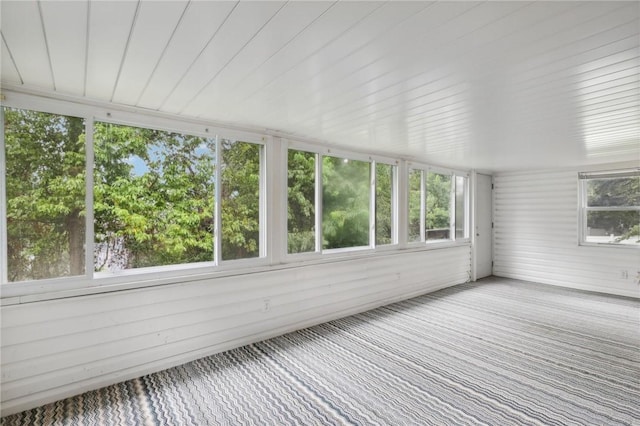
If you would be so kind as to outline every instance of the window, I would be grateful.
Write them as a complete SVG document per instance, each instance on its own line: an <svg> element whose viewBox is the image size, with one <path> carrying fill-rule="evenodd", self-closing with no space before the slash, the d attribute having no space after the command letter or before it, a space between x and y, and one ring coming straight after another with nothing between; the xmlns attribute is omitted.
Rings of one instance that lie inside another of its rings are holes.
<svg viewBox="0 0 640 426"><path fill-rule="evenodd" d="M581 243L594 244L602 244L640 247L640 171L634 170L593 173L580 173L581 203Z"/></svg>
<svg viewBox="0 0 640 426"><path fill-rule="evenodd" d="M94 268L96 272L209 261L214 261L214 216L215 140L144 128L95 122L94 133Z"/></svg>
<svg viewBox="0 0 640 426"><path fill-rule="evenodd" d="M125 271L146 269L150 272L166 271L177 265L213 266L222 261L265 257L265 201L264 148L262 144L217 136L207 137L208 129L198 129L204 136L181 132L174 132L38 111L2 107L3 131L0 141L0 279L3 283L46 280L67 277L75 278L61 281L64 288L82 285L94 277L102 278ZM27 293L45 291L38 283L29 283ZM167 122L173 127L187 129L192 125L176 122ZM92 135L90 149L86 146L86 132Z"/></svg>
<svg viewBox="0 0 640 426"><path fill-rule="evenodd" d="M423 194L424 196L423 181L422 177L423 173L421 170L411 169L408 176L409 185L408 192L409 202L408 211L409 215L408 226L408 242L420 242L422 239L422 223L424 223Z"/></svg>
<svg viewBox="0 0 640 426"><path fill-rule="evenodd" d="M408 178L408 242L435 242L442 241L463 240L469 238L468 229L469 218L468 199L468 177L463 174L438 172L410 167Z"/></svg>
<svg viewBox="0 0 640 426"><path fill-rule="evenodd" d="M394 200L394 176L395 166L381 163L375 163L375 246L393 244L394 242Z"/></svg>
<svg viewBox="0 0 640 426"><path fill-rule="evenodd" d="M397 244L396 216L397 204L397 166L391 163L379 162L371 159L367 161L344 157L325 155L297 149L289 149L287 159L287 254L308 253L320 253L326 250L365 248Z"/></svg>
<svg viewBox="0 0 640 426"><path fill-rule="evenodd" d="M221 168L221 192L222 260L251 258L260 256L260 242L261 217L260 198L262 177L261 176L261 146L252 143L222 139L221 144L222 163Z"/></svg>
<svg viewBox="0 0 640 426"><path fill-rule="evenodd" d="M0 261L2 282L26 282L24 294L50 291L39 281L63 278L60 289L89 284L93 278L142 273L158 278L169 272L177 276L192 267L198 273L221 262L243 259L250 261L266 258L266 154L263 142L250 142L256 135L234 131L235 138L209 135L209 129L193 124L121 112L91 117L91 113L60 114L2 107L4 130L0 144L1 183L0 190ZM268 258L278 263L282 254L299 255L358 250L398 245L398 167L394 159L331 154L325 155L309 145L293 144L304 148L287 150L287 249ZM468 178L464 175L417 168L410 170L408 192L410 241L426 242L463 239L468 237ZM272 233L282 232L279 208L272 208ZM84 107L59 101L62 111L85 111ZM136 126L132 123L160 123L173 131L156 129L153 125ZM284 181L284 172L276 172L275 177ZM272 247L280 249L280 241L274 241ZM118 278L101 283L122 282Z"/></svg>
<svg viewBox="0 0 640 426"><path fill-rule="evenodd" d="M453 219L451 202L452 198L452 174L447 175L439 173L428 172L426 175L426 204L425 239L428 241L435 241L452 239L451 231Z"/></svg>
<svg viewBox="0 0 640 426"><path fill-rule="evenodd" d="M322 196L323 249L346 248L350 247L369 246L370 200L370 179L371 167L369 162L329 156L324 156L322 166Z"/></svg>
<svg viewBox="0 0 640 426"><path fill-rule="evenodd" d="M288 185L287 189L288 195L287 223L288 228L287 239L288 253L316 252L316 168L317 154L289 149L288 154Z"/></svg>
<svg viewBox="0 0 640 426"><path fill-rule="evenodd" d="M4 136L6 216L6 251L7 273L6 280L10 282L85 275L85 168L85 124L83 118L52 114L20 109L4 108Z"/></svg>
<svg viewBox="0 0 640 426"><path fill-rule="evenodd" d="M469 223L469 212L467 200L468 188L468 177L456 175L455 178L455 239L464 239L469 237L467 223Z"/></svg>

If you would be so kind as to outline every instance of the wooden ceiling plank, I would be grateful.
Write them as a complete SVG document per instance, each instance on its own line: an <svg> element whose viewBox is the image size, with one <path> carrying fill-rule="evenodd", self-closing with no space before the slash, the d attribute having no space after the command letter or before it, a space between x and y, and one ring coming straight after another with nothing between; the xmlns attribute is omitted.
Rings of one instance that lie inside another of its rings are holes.
<svg viewBox="0 0 640 426"><path fill-rule="evenodd" d="M87 63L86 90L86 97L104 100L110 100L113 93L122 61L124 56L127 43L133 24L137 6L137 2L91 2L89 21L89 43Z"/></svg>
<svg viewBox="0 0 640 426"><path fill-rule="evenodd" d="M16 68L20 70L20 74L25 85L43 90L54 91L54 80L50 70L49 57L37 1L3 1L0 5L2 11L1 20L2 34L15 62Z"/></svg>
<svg viewBox="0 0 640 426"><path fill-rule="evenodd" d="M188 3L184 1L173 1L156 3L142 2L140 8L120 76L114 94L113 101L119 103L127 105L135 105L150 78L152 73L166 48Z"/></svg>

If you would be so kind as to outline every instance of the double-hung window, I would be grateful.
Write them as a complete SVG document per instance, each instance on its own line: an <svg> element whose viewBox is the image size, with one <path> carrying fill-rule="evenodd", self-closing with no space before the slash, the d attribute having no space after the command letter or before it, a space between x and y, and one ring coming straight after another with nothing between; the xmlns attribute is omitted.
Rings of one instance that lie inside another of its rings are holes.
<svg viewBox="0 0 640 426"><path fill-rule="evenodd" d="M640 247L640 170L629 170L587 173L579 173L580 193L580 243L587 245L610 245L632 247Z"/></svg>

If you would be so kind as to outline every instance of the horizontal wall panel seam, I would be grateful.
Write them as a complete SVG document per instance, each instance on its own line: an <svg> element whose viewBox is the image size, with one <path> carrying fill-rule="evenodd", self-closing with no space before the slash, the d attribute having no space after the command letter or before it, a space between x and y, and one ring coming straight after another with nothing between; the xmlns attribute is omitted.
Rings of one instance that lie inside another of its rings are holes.
<svg viewBox="0 0 640 426"><path fill-rule="evenodd" d="M59 370L25 379L3 383L3 400L25 395L25 392L32 392L39 387L45 387L49 385L48 380L54 381L58 380L57 375L69 376L64 370ZM261 320L236 327L232 329L223 329L213 333L209 333L184 339L176 340L169 343L159 343L153 346L138 350L132 351L131 355L144 351L148 351L153 352L154 348L162 348L164 351L168 345L178 345L185 341L196 341L194 344L212 334L222 333L237 334L237 329L247 328L250 330L254 328L256 324L268 328L267 324L270 322L275 322L281 317L277 317L267 320ZM112 360L112 358L118 358L130 356L129 352L122 355L99 360L93 363L94 367L87 367L88 363L86 363L82 366L75 365L69 368L76 373L71 374L77 378L83 377L92 373L91 368L100 369L101 373L117 371L118 367L123 364L122 360ZM307 311L325 311L329 312L336 306L349 305L352 301L347 300L335 303L330 301L314 307L309 308ZM398 291L392 288L376 292L370 293L366 299L370 301L383 300L388 296L392 295ZM411 286L407 286L404 290L418 290L423 286L422 282ZM295 312L283 316L280 320L298 314ZM112 361L108 364L112 367L106 367L104 361ZM427 286L424 291L429 291Z"/></svg>
<svg viewBox="0 0 640 426"><path fill-rule="evenodd" d="M414 272L406 271L384 274L377 274L352 280L348 285L341 284L337 285L318 281L316 285L309 288L297 289L293 286L284 287L278 294L273 288L260 294L252 294L250 299L240 293L222 295L218 298L194 299L185 300L172 306L170 302L166 306L156 305L148 307L151 314L145 314L146 310L138 308L127 308L128 312L118 311L118 323L108 318L99 326L92 326L93 322L75 321L65 327L60 327L60 321L49 321L42 325L35 326L13 327L3 331L3 351L10 349L12 345L29 343L24 335L44 334L43 340L50 340L58 347L63 345L63 341L53 341L67 335L69 329L75 330L73 336L83 333L91 333L106 329L126 328L130 324L137 324L146 321L151 321L171 315L179 315L183 313L195 314L199 312L205 312L211 309L223 309L230 306L234 309L244 306L252 310L258 309L262 304L263 298L268 298L273 302L277 300L316 297L331 297L344 291L356 291L388 285L392 282L411 282L415 280L423 280L427 277L436 279L444 277L456 270L456 263L444 263L434 265L424 264L423 268ZM51 329L44 333L39 332L43 326ZM94 314L93 318L100 318L102 314ZM31 329L31 333L24 332ZM130 315L125 316L129 311Z"/></svg>
<svg viewBox="0 0 640 426"><path fill-rule="evenodd" d="M98 328L88 327L69 333L68 329L61 329L60 334L48 333L43 335L35 330L38 337L32 340L13 343L10 338L3 337L2 358L3 367L16 356L20 359L28 359L28 355L31 351L30 347L44 346L53 349L52 353L63 348L67 350L76 350L95 344L103 343L108 335L113 335L115 339L122 338L121 332L126 331L151 329L157 331L163 331L154 325L165 323L169 317L174 321L183 316L187 317L205 315L212 315L209 311L216 309L215 314L212 319L225 319L224 313L228 311L234 315L238 312L249 314L260 310L262 306L262 298L247 300L241 300L208 307L204 306L197 309L189 309L188 305L180 310L169 311L162 309L150 316L141 315L117 324L107 323ZM351 292L356 293L366 289L373 290L379 287L383 288L393 283L400 284L395 288L402 288L406 284L419 283L424 281L425 276L435 279L447 278L452 272L452 265L445 264L430 268L428 271L412 275L403 273L392 274L354 281L351 286L338 286L324 285L302 291L274 294L268 297L274 309L279 303L290 301L319 300L343 296ZM15 346L19 346L26 354L18 355L12 355ZM166 327L169 329L178 326L179 322L172 327ZM145 335L143 331L138 335Z"/></svg>
<svg viewBox="0 0 640 426"><path fill-rule="evenodd" d="M325 277L334 276L340 280L344 280L345 272L351 273L363 265L367 270L372 264L378 267L406 262L406 266L410 268L419 266L412 259L423 259L420 253L429 253L428 259L446 259L451 256L464 255L469 252L469 247L454 247L424 252L414 252L402 254L400 260L394 256L371 259L361 259L350 261L332 263L329 268L327 264L311 265L300 268L306 271L302 272L296 268L260 273L260 280L250 279L254 274L243 276L234 276L192 281L188 283L128 290L118 292L84 296L80 296L84 303L76 312L68 312L68 300L75 298L37 302L21 305L10 305L2 308L3 318L3 328L13 325L10 314L15 311L19 311L21 315L25 315L35 323L39 322L38 317L42 315L43 310L41 306L47 305L46 319L58 317L84 316L88 313L95 313L95 307L85 306L90 300L99 301L98 306L108 306L110 301L115 301L119 304L131 306L140 306L140 301L133 296L141 292L145 295L143 303L152 304L173 299L167 295L167 288L175 289L182 294L193 292L199 297L207 293L214 295L220 292L219 285L225 285L232 288L235 282L245 286L248 280L254 282L253 287L261 287L271 278L273 282L283 281L283 277L307 273L312 267L322 270ZM20 321L16 324L23 325L28 322ZM327 270L331 275L327 276ZM364 272L355 272L361 274Z"/></svg>
<svg viewBox="0 0 640 426"><path fill-rule="evenodd" d="M402 255L342 262L333 269L323 265L314 265L288 270L252 274L245 277L223 277L216 280L219 285L200 282L92 296L87 298L80 297L6 307L3 311L3 329L14 335L2 342L2 403L55 394L55 389L67 389L71 383L80 388L99 377L117 377L121 371L141 370L145 364L212 347L219 347L229 341L249 340L251 335L268 333L271 328L291 328L314 317L332 317L332 312L353 310L356 306L376 305L467 281L470 273L470 246L461 246L438 250L406 253ZM113 330L113 319L126 312L129 326L139 321L136 331L124 324ZM49 305L56 306L57 315L41 314L34 319L31 315L36 304L45 311ZM42 333L39 327L57 323L63 325L55 336ZM142 318L161 318L167 313L165 308L173 302L179 308L163 321ZM263 296L270 298L272 307L268 314L261 313ZM203 299L200 310L193 312L189 304ZM24 325L24 316L34 321ZM150 301L142 295L154 294Z"/></svg>
<svg viewBox="0 0 640 426"><path fill-rule="evenodd" d="M604 292L614 291L629 294L637 293L637 286L633 281L639 270L640 251L610 247L585 247L578 244L579 232L578 171L545 171L541 170L500 173L494 175L494 275L578 288L598 289ZM620 167L612 164L610 170Z"/></svg>

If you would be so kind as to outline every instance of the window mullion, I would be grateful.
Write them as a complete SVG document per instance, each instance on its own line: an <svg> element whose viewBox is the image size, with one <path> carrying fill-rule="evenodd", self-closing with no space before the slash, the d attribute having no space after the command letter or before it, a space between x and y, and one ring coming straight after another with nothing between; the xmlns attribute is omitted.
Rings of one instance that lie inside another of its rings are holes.
<svg viewBox="0 0 640 426"><path fill-rule="evenodd" d="M323 249L323 234L322 229L323 225L322 218L323 205L322 198L323 191L322 170L323 156L320 154L316 154L315 169L315 224L316 228L315 233L315 250L317 253L321 253Z"/></svg>
<svg viewBox="0 0 640 426"><path fill-rule="evenodd" d="M426 233L427 201L428 196L427 191L428 190L426 182L427 176L427 172L423 170L420 170L421 181L420 200L420 207L421 205L420 214L420 242L426 242Z"/></svg>
<svg viewBox="0 0 640 426"><path fill-rule="evenodd" d="M0 284L8 282L8 262L7 251L8 243L6 210L6 192L5 188L6 176L5 145L4 118L4 107L0 107L0 182L4 182L0 185L0 226L0 253L0 269L1 273L0 278Z"/></svg>
<svg viewBox="0 0 640 426"><path fill-rule="evenodd" d="M376 184L377 186L376 177L376 162L371 160L370 165L370 183L369 224L369 246L372 248L376 246L376 203Z"/></svg>
<svg viewBox="0 0 640 426"><path fill-rule="evenodd" d="M220 147L220 137L216 134L215 141L215 188L214 190L215 194L214 223L214 261L218 266L221 262L222 242L221 233L222 229L221 220L221 200L222 188L221 175L222 155L222 151Z"/></svg>
<svg viewBox="0 0 640 426"><path fill-rule="evenodd" d="M85 183L86 187L85 200L85 269L85 274L90 281L93 277L94 269L94 246L95 242L94 233L94 194L93 190L94 186L94 144L93 140L94 132L94 117L90 116L85 119Z"/></svg>
<svg viewBox="0 0 640 426"><path fill-rule="evenodd" d="M455 174L451 174L451 178L449 202L449 231L451 240L456 240L456 202L455 204L456 198L456 178Z"/></svg>
<svg viewBox="0 0 640 426"><path fill-rule="evenodd" d="M267 165L267 158L273 160L273 155L267 151L266 145L260 145L259 154L259 201L258 208L259 226L258 257L263 258L270 254L267 249L267 245L266 236L271 227L268 222L269 214L267 214L267 205L266 201L267 193L269 193L269 186L267 182L267 175L266 171Z"/></svg>
<svg viewBox="0 0 640 426"><path fill-rule="evenodd" d="M400 227L399 218L403 216L400 213L400 197L399 190L400 186L399 182L400 170L400 165L398 161L396 161L396 165L392 169L392 180L391 187L392 193L391 220L392 225L391 244L400 244L399 231ZM406 191L408 191L408 185Z"/></svg>

